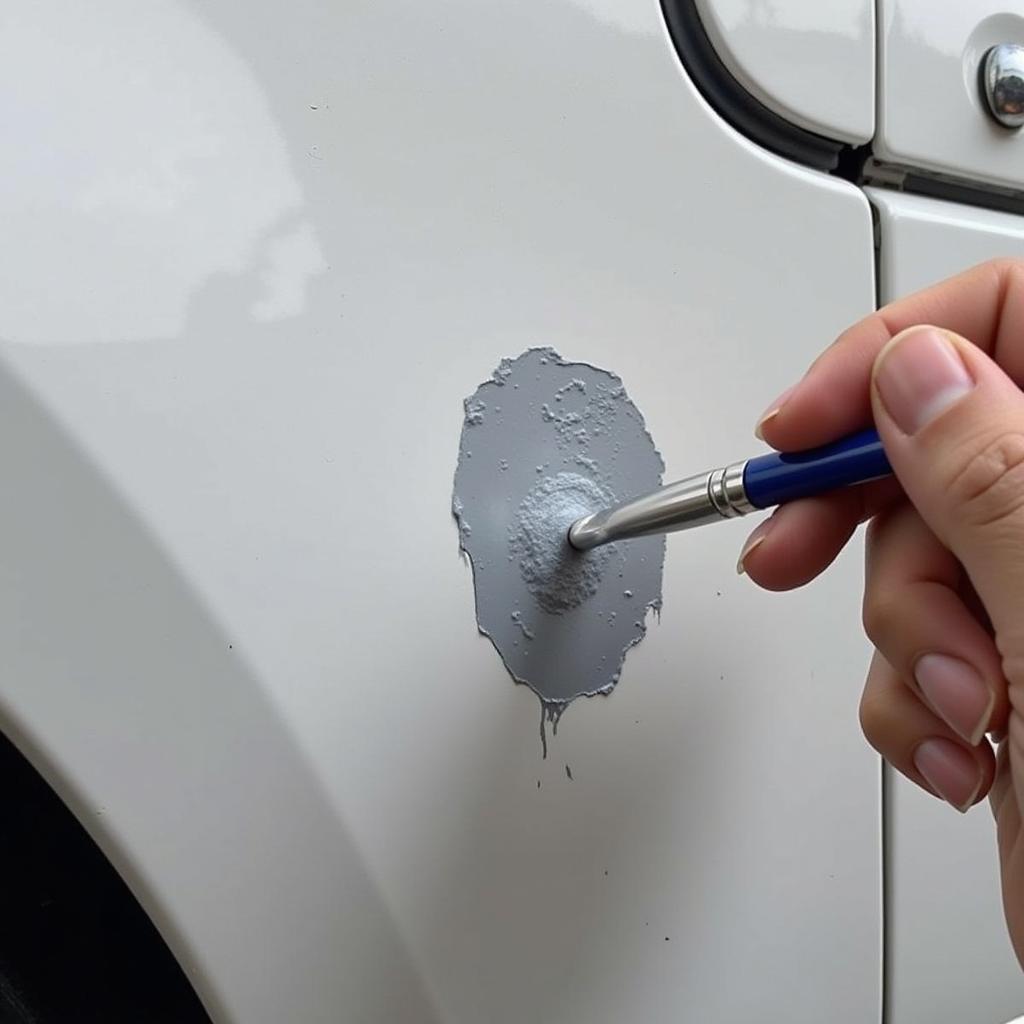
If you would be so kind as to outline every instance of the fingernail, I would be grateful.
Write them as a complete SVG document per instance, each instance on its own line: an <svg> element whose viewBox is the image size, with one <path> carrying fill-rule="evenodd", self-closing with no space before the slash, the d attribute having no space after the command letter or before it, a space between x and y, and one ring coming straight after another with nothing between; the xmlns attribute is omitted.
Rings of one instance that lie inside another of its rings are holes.
<svg viewBox="0 0 1024 1024"><path fill-rule="evenodd" d="M940 717L952 728L973 746L979 743L986 730L995 703L995 695L983 679L971 665L959 659L940 654L927 654L918 659L914 667L914 677L924 697Z"/></svg>
<svg viewBox="0 0 1024 1024"><path fill-rule="evenodd" d="M916 749L913 755L914 765L931 787L944 799L961 813L965 813L974 802L982 783L981 770L971 755L949 739L936 737L923 741Z"/></svg>
<svg viewBox="0 0 1024 1024"><path fill-rule="evenodd" d="M768 518L758 525L751 533L744 544L738 559L736 567L737 574L741 575L745 573L745 561L754 550L765 540L773 520Z"/></svg>
<svg viewBox="0 0 1024 1024"><path fill-rule="evenodd" d="M916 433L971 390L975 384L955 347L943 333L931 326L907 330L894 338L882 352L875 367L874 380L883 404L899 428L908 435Z"/></svg>
<svg viewBox="0 0 1024 1024"><path fill-rule="evenodd" d="M763 428L765 424L779 414L783 406L795 389L796 384L788 388L771 403L758 419L754 431L756 437L764 441Z"/></svg>

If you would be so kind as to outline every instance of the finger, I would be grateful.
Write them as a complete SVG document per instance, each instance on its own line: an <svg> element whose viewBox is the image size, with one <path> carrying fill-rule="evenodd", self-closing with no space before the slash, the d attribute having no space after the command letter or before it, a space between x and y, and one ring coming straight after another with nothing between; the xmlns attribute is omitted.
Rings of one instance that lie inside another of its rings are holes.
<svg viewBox="0 0 1024 1024"><path fill-rule="evenodd" d="M990 636L993 632L991 620L966 572L962 572L960 584L958 592L962 601L974 617L982 626Z"/></svg>
<svg viewBox="0 0 1024 1024"><path fill-rule="evenodd" d="M879 652L924 703L972 747L980 743L988 730L1003 728L1008 714L1007 688L994 640L965 604L960 596L961 566L953 554L934 535L911 504L904 504L875 519L869 528L863 613L865 630Z"/></svg>
<svg viewBox="0 0 1024 1024"><path fill-rule="evenodd" d="M758 584L768 590L786 590L804 585L829 566L849 539L857 525L902 497L902 491L897 481L886 479L779 506L773 515L756 527L744 544L737 567L738 572L745 572Z"/></svg>
<svg viewBox="0 0 1024 1024"><path fill-rule="evenodd" d="M800 382L779 401L772 404L759 422L759 434L779 450L799 450L820 445L870 424L869 380L874 359L893 336L910 326L923 323L934 324L961 334L995 358L1018 385L1024 385L1024 346L1018 341L1024 329L1024 264L1010 260L997 260L981 265L927 289L890 304L848 329L817 359Z"/></svg>
<svg viewBox="0 0 1024 1024"><path fill-rule="evenodd" d="M1024 717L1012 715L1008 738L1000 745L998 774L993 788L991 802L996 821L1001 874L1004 914L1018 960L1024 966L1024 834L1022 827L1020 804L1014 797L1012 780L1013 770L1010 761L1019 756L1024 744L1020 734L1024 724Z"/></svg>
<svg viewBox="0 0 1024 1024"><path fill-rule="evenodd" d="M963 813L989 791L994 775L994 756L987 742L970 748L943 722L921 702L882 656L877 653L872 661L860 706L860 721L868 742L898 771L927 792L940 797Z"/></svg>
<svg viewBox="0 0 1024 1024"><path fill-rule="evenodd" d="M928 526L963 565L988 614L999 641L1004 676L1024 692L1024 630L1019 607L1024 590L1024 394L986 354L959 335L920 326L904 332L891 341L875 363L872 385L874 417L895 474Z"/></svg>
<svg viewBox="0 0 1024 1024"><path fill-rule="evenodd" d="M1014 821L1019 828L1020 818L1019 807L1015 799L1006 802L1006 798L1012 791L1012 778L1009 760L1009 747L1006 737L1000 740L996 752L996 773L989 796L991 808L999 830L999 839L1000 855L1004 856L1007 851L1005 847L1010 838L1011 830L1003 826Z"/></svg>

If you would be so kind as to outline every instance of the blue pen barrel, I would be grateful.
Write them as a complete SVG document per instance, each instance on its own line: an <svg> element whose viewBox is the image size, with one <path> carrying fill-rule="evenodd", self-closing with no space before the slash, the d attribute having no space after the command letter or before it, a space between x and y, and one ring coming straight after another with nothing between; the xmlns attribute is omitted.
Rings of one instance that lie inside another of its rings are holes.
<svg viewBox="0 0 1024 1024"><path fill-rule="evenodd" d="M876 430L870 429L818 448L796 453L773 453L747 460L743 480L747 499L755 507L761 509L889 475L892 471Z"/></svg>

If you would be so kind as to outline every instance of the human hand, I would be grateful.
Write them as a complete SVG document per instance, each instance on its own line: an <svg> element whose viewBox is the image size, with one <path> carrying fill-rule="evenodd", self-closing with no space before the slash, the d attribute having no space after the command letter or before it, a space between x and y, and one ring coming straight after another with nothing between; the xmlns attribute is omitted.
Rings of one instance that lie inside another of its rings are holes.
<svg viewBox="0 0 1024 1024"><path fill-rule="evenodd" d="M778 450L797 450L818 446L875 422L896 477L782 506L749 537L739 568L767 589L782 590L803 585L828 566L862 520L869 520L863 623L875 649L860 707L861 724L871 745L910 780L964 812L988 794L996 821L1005 914L1018 960L1024 962L1024 392L1024 263L996 260L890 305L848 329L762 418L758 432Z"/></svg>

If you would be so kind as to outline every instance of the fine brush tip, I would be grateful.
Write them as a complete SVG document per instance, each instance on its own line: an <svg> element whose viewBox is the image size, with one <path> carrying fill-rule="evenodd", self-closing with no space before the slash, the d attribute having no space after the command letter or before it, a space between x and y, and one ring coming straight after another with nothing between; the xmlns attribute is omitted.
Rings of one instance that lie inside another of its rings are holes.
<svg viewBox="0 0 1024 1024"><path fill-rule="evenodd" d="M571 524L567 532L567 540L571 548L579 552L583 552L598 546L601 542L601 534L590 525L599 513L593 513L577 520Z"/></svg>

